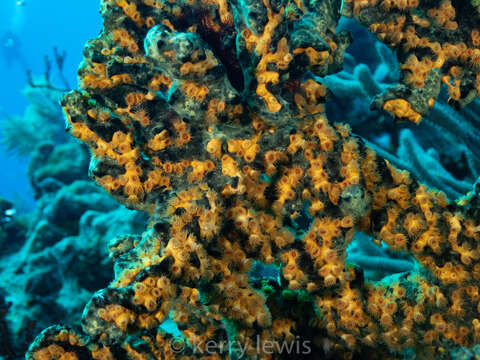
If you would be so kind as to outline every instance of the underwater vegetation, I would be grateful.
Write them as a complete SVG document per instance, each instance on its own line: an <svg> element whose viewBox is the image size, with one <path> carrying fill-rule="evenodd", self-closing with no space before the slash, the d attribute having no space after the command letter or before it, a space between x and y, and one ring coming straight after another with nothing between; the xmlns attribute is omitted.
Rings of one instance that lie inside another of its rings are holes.
<svg viewBox="0 0 480 360"><path fill-rule="evenodd" d="M0 123L0 129L1 143L5 146L7 150L21 156L27 156L31 151L31 145L40 143L44 138L51 138L53 142L58 138L66 138L64 128L61 112L57 104L62 92L51 91L47 92L41 88L37 88L27 85L23 92L28 99L30 104L27 108L23 116L13 115L6 115L5 120ZM46 81L42 78L37 80L38 85Z"/></svg>
<svg viewBox="0 0 480 360"><path fill-rule="evenodd" d="M15 213L15 204L0 198L0 340L0 358L7 360L21 359L36 334L46 327L58 322L66 323L80 320L82 309L95 290L108 284L113 267L108 258L108 242L118 236L129 234L140 234L145 229L146 215L136 211L128 210L116 202L99 186L88 180L89 153L87 147L65 134L65 121L58 101L61 91L47 72L40 77L30 78L24 92L30 104L23 116L6 116L6 121L2 122L1 141L10 146L11 151L28 158L28 178L33 189L36 202L34 212L29 214Z"/></svg>
<svg viewBox="0 0 480 360"><path fill-rule="evenodd" d="M480 38L475 26L480 20L475 3L419 0L283 1L143 1L103 0L101 6L105 31L86 45L79 73L80 87L61 98L71 134L89 146L92 155L88 172L119 203L151 214L148 230L141 236L119 236L109 244L110 258L114 260L114 280L90 299L83 312L80 326L55 325L44 330L29 347L27 359L252 359L395 358L446 359L455 356L472 356L480 337L480 252L478 162L475 149L477 96L480 91ZM41 218L59 227L91 229L94 223L73 221L64 204L76 204L73 209L87 209L80 196L93 190L93 184L45 180L50 169L34 177L40 197L47 196ZM346 262L347 247L358 232L412 256L394 260L402 273L367 282L361 268ZM384 68L374 72L343 55L352 38L347 30L335 31L341 13L358 21L394 50L402 73L398 80L388 68L395 60L381 45L374 45ZM370 110L387 111L397 119L421 125L396 129L385 121L378 133L385 135L368 143L350 130L366 128ZM328 121L324 106L329 97L343 97L363 104L373 96L371 109L344 106ZM39 152L74 167L83 162L47 145ZM177 338L158 326L170 317L182 334ZM64 253L74 256L86 242L87 234ZM97 206L116 206L103 192L94 202ZM426 151L442 131L445 147ZM351 126L340 122L358 112ZM392 165L404 163L413 175ZM425 123L422 134L435 133L428 137L414 134ZM454 200L473 184L469 195ZM447 104L462 113L452 113L440 99ZM67 289L68 299L78 291ZM42 262L33 263L30 273Z"/></svg>
<svg viewBox="0 0 480 360"><path fill-rule="evenodd" d="M65 52L60 53L54 46L53 51L54 67L48 55L44 57L45 69L44 73L40 76L33 77L29 69L26 70L27 80L27 84L23 91L23 95L27 98L29 104L23 116L6 114L2 114L5 119L0 124L0 143L5 146L6 150L18 156L28 156L32 151L32 147L47 140L57 143L62 143L67 141L68 137L64 129L65 127L61 109L58 105L61 95L71 88L63 76L63 67L65 56ZM61 87L53 85L59 81L63 84Z"/></svg>

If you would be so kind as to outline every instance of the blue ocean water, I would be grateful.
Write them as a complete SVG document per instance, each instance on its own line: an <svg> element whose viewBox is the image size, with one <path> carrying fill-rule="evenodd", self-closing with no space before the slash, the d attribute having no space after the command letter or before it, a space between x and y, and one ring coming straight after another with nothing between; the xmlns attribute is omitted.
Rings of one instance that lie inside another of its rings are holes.
<svg viewBox="0 0 480 360"><path fill-rule="evenodd" d="M21 92L25 87L27 78L25 70L29 69L33 75L42 75L45 71L44 55L53 56L52 46L56 46L59 51L66 51L63 73L71 87L76 87L76 69L81 60L83 46L86 40L96 36L101 28L101 18L97 11L99 7L99 0L66 1L56 0L43 1L39 0L1 0L0 5L0 76L1 80L0 85L0 122L7 121L7 116L22 115L28 103L26 98ZM0 150L0 162L2 166L0 181L0 196L16 203L20 207L30 207L32 203L31 190L25 173L27 160L21 157L13 156L2 146Z"/></svg>

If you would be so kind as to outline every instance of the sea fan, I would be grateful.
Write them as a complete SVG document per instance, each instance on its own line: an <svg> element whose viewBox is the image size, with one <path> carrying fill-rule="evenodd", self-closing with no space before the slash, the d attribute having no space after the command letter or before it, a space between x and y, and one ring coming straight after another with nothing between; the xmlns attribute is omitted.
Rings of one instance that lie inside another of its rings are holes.
<svg viewBox="0 0 480 360"><path fill-rule="evenodd" d="M23 116L4 114L5 119L0 122L0 143L4 145L6 149L16 155L25 156L29 154L36 145L44 141L59 142L69 141L64 132L64 121L59 102L60 91L51 88L44 84L45 80L40 79L34 85L27 85L23 92L29 101L29 104Z"/></svg>

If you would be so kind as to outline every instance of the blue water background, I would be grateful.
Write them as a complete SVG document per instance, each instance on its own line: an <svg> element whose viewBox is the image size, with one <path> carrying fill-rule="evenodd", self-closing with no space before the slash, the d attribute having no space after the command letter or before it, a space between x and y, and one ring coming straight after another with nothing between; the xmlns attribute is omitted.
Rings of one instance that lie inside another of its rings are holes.
<svg viewBox="0 0 480 360"><path fill-rule="evenodd" d="M27 77L23 63L30 69L33 75L42 75L45 71L44 55L53 56L53 45L60 51L66 50L67 54L63 72L71 87L77 87L76 70L81 60L83 46L87 40L96 36L101 28L101 17L98 12L100 1L96 0L67 1L63 0L27 0L21 5L22 1L12 0L0 0L0 39L2 39L0 57L0 110L5 114L22 116L27 105L27 101L21 92L25 86ZM26 173L27 160L7 154L5 147L0 147L0 163L3 167L0 171L0 196L14 202L20 207L31 207L33 203L31 192ZM13 56L13 61L9 67L5 57L5 35L11 31L19 41L13 41L13 48L8 49L8 55ZM6 121L5 116L1 116L0 121Z"/></svg>

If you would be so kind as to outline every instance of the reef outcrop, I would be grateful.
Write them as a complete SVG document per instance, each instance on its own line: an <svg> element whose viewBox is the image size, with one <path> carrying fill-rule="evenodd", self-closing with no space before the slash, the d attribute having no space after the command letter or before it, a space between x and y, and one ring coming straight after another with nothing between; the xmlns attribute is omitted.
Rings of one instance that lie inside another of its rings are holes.
<svg viewBox="0 0 480 360"><path fill-rule="evenodd" d="M479 185L466 197L454 203L441 192L431 190L381 158L344 124L328 122L323 107L328 93L320 78L341 70L344 52L351 39L346 31L334 31L341 13L354 17L396 50L404 73L402 86L390 89L375 99L375 106L417 123L434 103L442 82L448 85L452 106L463 107L478 94L478 68L473 62L480 51L474 33L478 15L470 4L455 8L449 1L406 0L298 1L214 1L102 0L104 31L87 43L79 72L80 90L65 95L62 100L71 133L91 148L90 175L120 203L151 214L149 230L140 237L121 237L110 245L110 255L115 261L115 280L95 294L84 309L81 332L65 326L48 327L33 343L27 356L31 360L64 359L241 359L321 358L326 356L392 358L414 352L420 358L446 358L454 346L472 347L480 338L480 296ZM346 248L356 231L363 231L394 250L409 252L422 267L377 283L365 282L360 268L345 264ZM170 315L182 334L177 339L159 327ZM252 276L253 267L276 266L278 276ZM464 58L460 50L470 51L472 57Z"/></svg>

